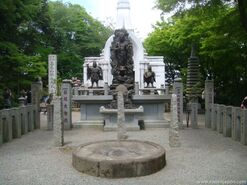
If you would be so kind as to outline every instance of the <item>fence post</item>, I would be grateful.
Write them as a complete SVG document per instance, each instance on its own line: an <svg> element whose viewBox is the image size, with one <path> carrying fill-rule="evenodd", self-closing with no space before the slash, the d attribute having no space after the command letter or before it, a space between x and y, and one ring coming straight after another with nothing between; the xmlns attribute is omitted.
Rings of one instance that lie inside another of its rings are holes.
<svg viewBox="0 0 247 185"><path fill-rule="evenodd" d="M54 111L54 105L52 104L48 104L47 107L47 130L53 130L53 126L54 124L53 120L54 118L54 113L53 115Z"/></svg>
<svg viewBox="0 0 247 185"><path fill-rule="evenodd" d="M225 115L224 115L225 117L223 123L223 136L227 137L231 137L231 129L232 129L231 127L232 123L231 125L232 121L232 108L231 106L227 106L225 109Z"/></svg>
<svg viewBox="0 0 247 185"><path fill-rule="evenodd" d="M241 112L242 116L241 114L241 133L240 140L242 144L247 145L247 109L243 109Z"/></svg>
<svg viewBox="0 0 247 185"><path fill-rule="evenodd" d="M197 127L198 129L198 103L191 103L191 124L192 128L196 129Z"/></svg>
<svg viewBox="0 0 247 185"><path fill-rule="evenodd" d="M211 129L213 130L217 130L217 104L213 104L212 107L212 114Z"/></svg>
<svg viewBox="0 0 247 185"><path fill-rule="evenodd" d="M236 107L233 107L232 116L233 114L232 119L232 139L236 141L240 141L240 110L241 112L240 108Z"/></svg>
<svg viewBox="0 0 247 185"><path fill-rule="evenodd" d="M3 122L2 111L0 111L0 147L3 143Z"/></svg>

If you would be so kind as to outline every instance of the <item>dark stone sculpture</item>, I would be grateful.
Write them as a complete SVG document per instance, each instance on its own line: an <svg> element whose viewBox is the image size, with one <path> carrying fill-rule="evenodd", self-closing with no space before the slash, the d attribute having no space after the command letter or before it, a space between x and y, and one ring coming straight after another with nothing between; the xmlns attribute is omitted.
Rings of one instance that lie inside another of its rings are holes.
<svg viewBox="0 0 247 185"><path fill-rule="evenodd" d="M124 95L124 104L125 108L132 108L136 106L132 104L132 96L134 93L134 74L133 67L134 69L133 63L134 65L133 58L133 46L128 34L127 30L123 29L118 29L120 30L115 30L114 35L113 41L111 44L110 50L111 56L110 55L111 61L111 68L112 66L111 72L113 76L113 79L111 87L111 93L113 96L113 100L108 106L108 108L117 108L117 96L116 89L119 85L123 85L126 87L127 91Z"/></svg>
<svg viewBox="0 0 247 185"><path fill-rule="evenodd" d="M128 32L124 29L118 29L120 30L116 30L114 34L115 34L110 50L111 54L111 65L112 69L111 72L113 76L113 82L112 80L113 88L120 84L124 84L126 85L128 89L133 87L134 82L133 61L132 56L133 58L133 47L131 41L130 41Z"/></svg>
<svg viewBox="0 0 247 185"><path fill-rule="evenodd" d="M151 83L151 87L154 87L153 84L156 80L155 79L155 74L152 70L151 66L148 66L148 70L145 72L143 77L144 79L144 83L148 84L147 85L146 87L149 87L150 82Z"/></svg>
<svg viewBox="0 0 247 185"><path fill-rule="evenodd" d="M97 64L94 60L93 65L93 67L89 67L88 63L87 66L87 77L88 79L91 78L91 82L92 84L91 86L92 88L95 82L97 87L98 87L98 82L99 80L103 80L103 73L101 67L97 66Z"/></svg>

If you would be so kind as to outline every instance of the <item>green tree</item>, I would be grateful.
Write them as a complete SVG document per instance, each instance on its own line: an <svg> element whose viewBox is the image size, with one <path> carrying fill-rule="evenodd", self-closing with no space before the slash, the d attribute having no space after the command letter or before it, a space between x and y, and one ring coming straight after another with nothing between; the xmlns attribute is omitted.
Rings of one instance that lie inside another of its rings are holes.
<svg viewBox="0 0 247 185"><path fill-rule="evenodd" d="M204 79L211 76L215 79L216 95L217 101L219 103L238 105L241 100L247 93L246 85L247 83L246 63L247 43L247 36L239 21L239 11L234 7L223 3L221 4L210 4L185 10L176 15L167 23L163 21L157 24L155 30L145 41L145 46L148 52L165 56L166 62L170 62L177 69L181 71L185 83L186 69L187 63L190 51L190 46L193 42L197 45L197 49L200 60L200 64L202 76L202 85L204 80ZM242 88L242 92L238 90Z"/></svg>

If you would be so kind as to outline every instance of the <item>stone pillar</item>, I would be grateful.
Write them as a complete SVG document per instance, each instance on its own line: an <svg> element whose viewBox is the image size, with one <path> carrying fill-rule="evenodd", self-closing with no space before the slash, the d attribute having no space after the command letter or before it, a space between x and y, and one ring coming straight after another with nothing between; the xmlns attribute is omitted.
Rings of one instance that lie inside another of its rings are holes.
<svg viewBox="0 0 247 185"><path fill-rule="evenodd" d="M48 69L48 86L49 94L53 94L53 97L56 96L57 92L57 55L48 55L48 66L49 64Z"/></svg>
<svg viewBox="0 0 247 185"><path fill-rule="evenodd" d="M191 103L191 125L193 129L199 128L198 127L198 103Z"/></svg>
<svg viewBox="0 0 247 185"><path fill-rule="evenodd" d="M211 114L211 121L212 119L211 124L211 128L212 130L216 130L217 128L216 123L217 125L217 104L211 104L212 113Z"/></svg>
<svg viewBox="0 0 247 185"><path fill-rule="evenodd" d="M137 82L135 82L135 95L139 95L139 83Z"/></svg>
<svg viewBox="0 0 247 185"><path fill-rule="evenodd" d="M176 78L174 84L173 89L173 93L176 94L177 100L177 108L178 114L177 112L178 117L178 120L179 128L183 128L183 86L181 78Z"/></svg>
<svg viewBox="0 0 247 185"><path fill-rule="evenodd" d="M165 87L165 95L169 95L169 86L167 84Z"/></svg>
<svg viewBox="0 0 247 185"><path fill-rule="evenodd" d="M12 141L13 137L12 139L12 121L10 115L10 110L12 109L9 109L5 110L2 112L3 118L1 121L2 122L3 130L3 142L8 142Z"/></svg>
<svg viewBox="0 0 247 185"><path fill-rule="evenodd" d="M231 106L227 106L224 111L224 115L223 128L223 136L227 137L231 137L231 130L232 114L232 108Z"/></svg>
<svg viewBox="0 0 247 185"><path fill-rule="evenodd" d="M0 147L3 143L3 122L2 111L0 111Z"/></svg>
<svg viewBox="0 0 247 185"><path fill-rule="evenodd" d="M242 144L247 145L247 109L243 109L241 112L242 116L241 114L241 131L240 140Z"/></svg>
<svg viewBox="0 0 247 185"><path fill-rule="evenodd" d="M54 105L54 121L53 119L54 125L53 133L54 137L54 144L56 147L60 147L64 145L64 130L63 126L64 126L62 121L61 118L61 98L59 97L54 97L53 101L52 101Z"/></svg>
<svg viewBox="0 0 247 185"><path fill-rule="evenodd" d="M179 147L181 144L179 138L179 125L178 118L177 101L177 96L176 94L172 94L171 108L172 114L172 119L170 123L169 134L169 145L172 147Z"/></svg>
<svg viewBox="0 0 247 185"><path fill-rule="evenodd" d="M126 130L125 120L124 105L123 93L122 91L118 91L118 100L117 98L118 102L117 101L118 105L118 110L117 119L118 129L118 133L117 135L118 141L122 140L127 139Z"/></svg>
<svg viewBox="0 0 247 185"><path fill-rule="evenodd" d="M205 97L205 127L210 128L211 126L211 117L209 109L210 109L210 104L214 104L214 81L212 80L206 80L205 83L205 91L204 89Z"/></svg>
<svg viewBox="0 0 247 185"><path fill-rule="evenodd" d="M104 84L104 95L108 95L108 83L106 81Z"/></svg>
<svg viewBox="0 0 247 185"><path fill-rule="evenodd" d="M40 81L34 82L31 84L32 103L32 104L35 108L35 123L34 127L35 129L39 129L40 127L40 101L42 85L41 79Z"/></svg>
<svg viewBox="0 0 247 185"><path fill-rule="evenodd" d="M223 133L223 110L222 107L223 109L222 105L217 105L217 130L219 133Z"/></svg>
<svg viewBox="0 0 247 185"><path fill-rule="evenodd" d="M34 122L33 111L33 107L28 105L29 115L29 131L33 131L34 129Z"/></svg>
<svg viewBox="0 0 247 185"><path fill-rule="evenodd" d="M16 131L13 131L16 133L14 134L13 134L15 138L20 138L21 136L21 122L20 117L21 119L20 114L20 109L18 108L16 108L15 111L14 115L15 113L15 122L14 127L16 127L12 129Z"/></svg>
<svg viewBox="0 0 247 185"><path fill-rule="evenodd" d="M61 91L62 99L62 118L64 125L64 129L67 130L71 129L72 127L72 84L71 80L63 80Z"/></svg>
<svg viewBox="0 0 247 185"><path fill-rule="evenodd" d="M232 132L231 136L232 134L232 139L236 141L240 141L240 120L241 120L240 116L240 112L241 112L240 108L236 107L233 107L232 110Z"/></svg>
<svg viewBox="0 0 247 185"><path fill-rule="evenodd" d="M18 97L19 105L20 107L24 107L25 105L25 98L24 97L20 97L19 99Z"/></svg>
<svg viewBox="0 0 247 185"><path fill-rule="evenodd" d="M54 105L52 104L48 104L47 107L47 130L53 130L53 129L54 121L53 123L54 119L54 114L53 116L54 110Z"/></svg>

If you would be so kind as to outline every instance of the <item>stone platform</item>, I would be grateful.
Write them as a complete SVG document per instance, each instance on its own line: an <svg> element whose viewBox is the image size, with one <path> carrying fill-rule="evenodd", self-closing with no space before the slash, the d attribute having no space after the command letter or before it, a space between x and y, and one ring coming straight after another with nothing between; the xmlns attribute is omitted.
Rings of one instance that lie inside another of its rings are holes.
<svg viewBox="0 0 247 185"><path fill-rule="evenodd" d="M75 169L79 171L90 175L109 178L115 178L132 177L143 176L151 174L156 172L162 169L166 164L166 156L165 149L159 145L154 143L145 141L129 140L123 141L109 140L105 141L93 142L82 145L73 152L72 163Z"/></svg>

